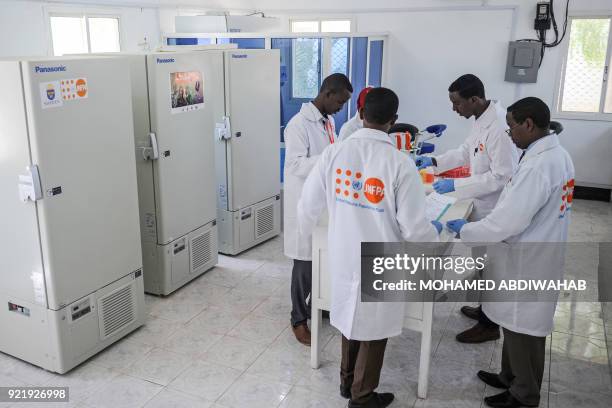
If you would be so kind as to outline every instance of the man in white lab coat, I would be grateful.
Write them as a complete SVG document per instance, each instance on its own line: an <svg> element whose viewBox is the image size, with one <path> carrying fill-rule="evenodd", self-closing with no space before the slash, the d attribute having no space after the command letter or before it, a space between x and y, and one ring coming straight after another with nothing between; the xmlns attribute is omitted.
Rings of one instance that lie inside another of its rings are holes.
<svg viewBox="0 0 612 408"><path fill-rule="evenodd" d="M374 88L366 97L362 115L364 126L345 141L327 148L306 181L298 207L300 230L309 236L325 208L329 213L329 267L331 279L331 324L342 332L341 395L350 399L349 408L376 408L388 406L394 398L392 393L376 393L388 337L401 334L404 317L404 303L361 302L361 242L438 241L438 230L425 218L425 194L421 179L412 160L396 148L387 131L397 118L398 98L394 92L385 88Z"/></svg>
<svg viewBox="0 0 612 408"><path fill-rule="evenodd" d="M457 179L443 179L434 183L433 187L439 194L454 192L459 199L473 199L474 208L469 221L478 221L488 215L495 206L503 187L511 176L517 165L518 159L518 151L506 133L505 110L498 101L486 100L484 86L479 78L471 74L461 76L451 84L448 90L453 110L466 119L475 118L470 132L464 143L457 148L435 157L418 156L416 163L419 169L435 165L435 173L438 174L457 167L469 165L471 174L469 178ZM467 343L479 343L500 338L499 327L482 313L481 307L464 306L460 309L464 315L479 321L475 326L457 335L457 341ZM476 256L480 249L474 248Z"/></svg>
<svg viewBox="0 0 612 408"><path fill-rule="evenodd" d="M359 129L363 128L363 124L362 120L360 116L360 110L363 108L366 95L373 87L366 87L360 92L358 96L356 105L357 111L354 116L341 127L339 134L338 140L342 141L346 140L349 136Z"/></svg>
<svg viewBox="0 0 612 408"><path fill-rule="evenodd" d="M303 104L300 111L290 120L285 129L284 134L286 153L284 167L284 254L293 260L291 291L292 308L291 315L291 323L296 340L305 345L310 346L310 332L307 326L307 321L310 317L310 304L306 302L311 292L312 264L311 258L312 254L311 235L299 233L297 226L297 205L305 179L315 165L324 149L336 141L336 135L333 117L331 115L341 110L350 97L353 90L348 78L342 74L332 74L323 81L319 94L312 102Z"/></svg>
<svg viewBox="0 0 612 408"><path fill-rule="evenodd" d="M509 107L507 115L508 131L514 143L523 151L517 170L505 187L495 208L485 219L468 224L463 220L448 221L448 227L458 233L464 242L506 243L502 248L511 248L519 243L534 243L533 245L521 247L519 251L509 250L506 258L497 266L503 268L502 279L536 279L563 280L563 249L554 259L542 252L542 246L536 243L548 242L565 243L567 239L574 183L574 167L570 156L560 144L557 135L549 132L550 112L546 104L537 98L529 97L518 101ZM544 369L546 336L552 332L556 299L554 295L555 301L528 302L524 301L496 302L483 302L483 310L490 319L503 327L504 339L501 370L499 374L480 371L477 376L492 387L506 389L503 393L485 398L486 405L494 407L538 406ZM556 267L542 268L532 266L543 261ZM557 248L563 248L565 244L559 244Z"/></svg>

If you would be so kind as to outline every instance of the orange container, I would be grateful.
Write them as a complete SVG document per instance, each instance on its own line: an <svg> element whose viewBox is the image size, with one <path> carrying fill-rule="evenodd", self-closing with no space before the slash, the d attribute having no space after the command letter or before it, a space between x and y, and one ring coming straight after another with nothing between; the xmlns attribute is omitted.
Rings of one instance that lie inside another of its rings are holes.
<svg viewBox="0 0 612 408"><path fill-rule="evenodd" d="M424 169L419 170L420 175L423 183L426 184L432 184L434 181L434 174L432 169L428 168Z"/></svg>

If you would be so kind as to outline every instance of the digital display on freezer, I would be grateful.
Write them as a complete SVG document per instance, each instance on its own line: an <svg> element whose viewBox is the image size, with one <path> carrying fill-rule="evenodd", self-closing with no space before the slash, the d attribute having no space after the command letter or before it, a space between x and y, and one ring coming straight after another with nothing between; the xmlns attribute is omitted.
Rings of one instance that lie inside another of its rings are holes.
<svg viewBox="0 0 612 408"><path fill-rule="evenodd" d="M171 113L177 113L186 112L199 109L204 105L203 91L204 86L202 74L196 71L190 72L175 72L170 74L171 92Z"/></svg>

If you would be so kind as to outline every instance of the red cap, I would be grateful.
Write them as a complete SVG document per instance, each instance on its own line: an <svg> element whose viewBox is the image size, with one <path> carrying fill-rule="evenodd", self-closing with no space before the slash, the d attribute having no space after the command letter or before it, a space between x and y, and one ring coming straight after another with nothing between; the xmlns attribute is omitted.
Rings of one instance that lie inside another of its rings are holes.
<svg viewBox="0 0 612 408"><path fill-rule="evenodd" d="M365 102L366 95L374 88L372 87L366 87L360 92L357 101L357 109L361 109L364 106Z"/></svg>

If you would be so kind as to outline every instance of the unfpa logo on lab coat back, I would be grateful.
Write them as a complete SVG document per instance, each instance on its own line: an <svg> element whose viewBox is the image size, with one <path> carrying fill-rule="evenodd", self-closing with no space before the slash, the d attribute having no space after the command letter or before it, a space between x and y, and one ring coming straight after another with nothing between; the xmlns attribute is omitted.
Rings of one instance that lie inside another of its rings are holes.
<svg viewBox="0 0 612 408"><path fill-rule="evenodd" d="M365 197L366 200L373 204L379 204L384 198L385 193L384 190L385 187L383 181L375 177L371 177L363 181L364 178L361 172L354 172L349 169L344 170L339 168L336 171L336 177L335 181L336 187L335 191L336 195L345 199L360 200L361 196Z"/></svg>
<svg viewBox="0 0 612 408"><path fill-rule="evenodd" d="M367 200L374 204L376 204L383 200L385 194L384 189L385 187L383 181L377 178L368 178L365 183L364 188L364 194Z"/></svg>

